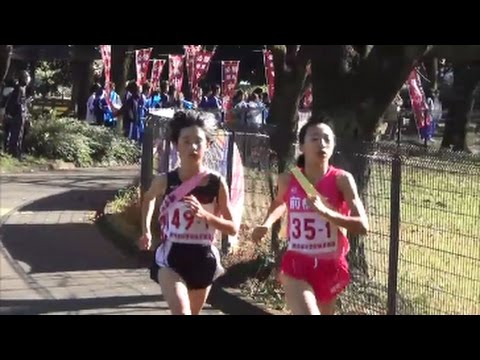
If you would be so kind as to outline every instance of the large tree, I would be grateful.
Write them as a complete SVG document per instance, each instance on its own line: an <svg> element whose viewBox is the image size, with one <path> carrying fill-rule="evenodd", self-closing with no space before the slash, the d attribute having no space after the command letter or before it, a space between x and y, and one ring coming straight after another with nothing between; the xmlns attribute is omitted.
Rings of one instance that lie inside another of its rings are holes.
<svg viewBox="0 0 480 360"><path fill-rule="evenodd" d="M426 55L424 60L427 65L431 63L435 59L446 59L453 64L454 76L454 85L451 93L452 97L449 101L449 113L446 119L445 129L442 143L442 147L447 148L451 148L456 151L469 151L467 144L467 130L470 119L471 111L474 104L474 92L480 82L480 45L434 45ZM429 76L435 89L436 86L436 78L435 67L426 66L428 70L430 67Z"/></svg>
<svg viewBox="0 0 480 360"><path fill-rule="evenodd" d="M71 58L72 80L73 84L72 93L72 102L76 108L76 112L79 119L85 119L86 115L86 104L90 95L89 91L93 81L94 72L93 69L93 63L94 59L93 55L95 52L95 45L74 45L72 48Z"/></svg>
<svg viewBox="0 0 480 360"><path fill-rule="evenodd" d="M467 133L471 115L474 104L474 94L476 89L480 83L480 63L471 63L469 64L458 64L453 66L454 74L454 79L453 88L448 117L446 119L444 134L442 143L442 147L446 148L450 148L455 151L469 151L467 143Z"/></svg>
<svg viewBox="0 0 480 360"><path fill-rule="evenodd" d="M302 45L273 45L268 47L272 52L274 60L275 72L275 92L272 102L267 123L275 125L271 134L271 147L277 154L279 165L279 171L282 172L286 169L287 163L292 159L298 124L298 108L303 92L307 76L307 69L310 59L308 46Z"/></svg>

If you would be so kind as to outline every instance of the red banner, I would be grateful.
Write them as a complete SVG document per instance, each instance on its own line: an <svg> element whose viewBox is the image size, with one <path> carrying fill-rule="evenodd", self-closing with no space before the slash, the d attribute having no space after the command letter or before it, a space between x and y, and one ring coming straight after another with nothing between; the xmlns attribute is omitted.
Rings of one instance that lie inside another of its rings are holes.
<svg viewBox="0 0 480 360"><path fill-rule="evenodd" d="M186 45L184 46L185 52L185 60L189 85L191 90L193 91L194 86L193 84L194 80L195 64L195 60L197 53L201 51L202 49L201 45Z"/></svg>
<svg viewBox="0 0 480 360"><path fill-rule="evenodd" d="M193 92L193 96L194 100L200 101L199 96L199 85L200 81L203 77L207 75L214 53L206 50L202 50L196 54L194 61L195 70L194 73L192 86Z"/></svg>
<svg viewBox="0 0 480 360"><path fill-rule="evenodd" d="M112 45L100 45L100 53L102 54L103 66L103 70L105 74L105 90L109 95L110 93L110 82L112 81L112 77L111 73L112 69Z"/></svg>
<svg viewBox="0 0 480 360"><path fill-rule="evenodd" d="M274 95L275 77L275 72L272 52L269 50L264 50L264 59L265 67L266 79L268 88L268 92L270 100L271 102L272 100Z"/></svg>
<svg viewBox="0 0 480 360"><path fill-rule="evenodd" d="M223 106L224 110L230 110L232 106L232 98L234 94L236 86L238 82L238 77L239 67L240 61L222 61L222 84Z"/></svg>
<svg viewBox="0 0 480 360"><path fill-rule="evenodd" d="M184 73L184 55L169 55L169 81L170 85L173 85L177 92L181 92L183 83Z"/></svg>
<svg viewBox="0 0 480 360"><path fill-rule="evenodd" d="M417 123L418 128L421 129L426 127L430 125L431 121L431 117L429 112L425 94L423 90L420 77L415 68L411 73L408 79L409 91L412 107Z"/></svg>
<svg viewBox="0 0 480 360"><path fill-rule="evenodd" d="M166 62L166 60L154 59L153 64L151 78L152 91L156 91L159 87L160 79L163 68Z"/></svg>
<svg viewBox="0 0 480 360"><path fill-rule="evenodd" d="M151 54L153 49L149 48L147 49L135 50L136 58L136 63L137 85L141 86L146 83L147 79L148 70L149 70Z"/></svg>

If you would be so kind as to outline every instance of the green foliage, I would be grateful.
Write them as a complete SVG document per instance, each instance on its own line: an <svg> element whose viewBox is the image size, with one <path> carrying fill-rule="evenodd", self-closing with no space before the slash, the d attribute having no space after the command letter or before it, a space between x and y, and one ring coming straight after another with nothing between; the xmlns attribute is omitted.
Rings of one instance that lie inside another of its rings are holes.
<svg viewBox="0 0 480 360"><path fill-rule="evenodd" d="M84 167L94 165L102 165L109 166L131 164L138 162L140 154L140 150L136 144L127 139L116 134L114 130L103 127L92 126L72 118L61 118L57 119L53 118L45 119L41 118L33 121L31 129L25 140L27 151L32 154L50 159L58 159L73 163L77 166Z"/></svg>
<svg viewBox="0 0 480 360"><path fill-rule="evenodd" d="M35 90L43 96L47 96L49 94L54 94L58 92L60 87L70 87L72 84L70 66L68 61L55 61L51 62L45 61L40 61L35 69Z"/></svg>

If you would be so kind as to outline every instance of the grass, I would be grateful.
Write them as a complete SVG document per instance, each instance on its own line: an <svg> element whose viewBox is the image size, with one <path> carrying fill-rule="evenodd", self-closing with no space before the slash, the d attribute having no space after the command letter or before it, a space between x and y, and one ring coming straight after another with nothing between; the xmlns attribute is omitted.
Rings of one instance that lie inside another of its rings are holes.
<svg viewBox="0 0 480 360"><path fill-rule="evenodd" d="M14 157L8 154L0 153L0 168L2 173L21 172L32 171L30 170L48 169L48 165L50 161L44 158L27 155L23 157L22 161L20 161Z"/></svg>
<svg viewBox="0 0 480 360"><path fill-rule="evenodd" d="M437 161L425 166L425 161L410 158L406 160L403 170L402 186L400 247L398 277L398 292L403 299L408 301L410 310L422 314L480 314L480 234L478 223L480 212L480 167L475 165L450 164L445 161ZM390 170L388 166L374 165L371 179L366 197L371 225L372 233L365 241L368 264L373 281L386 289L387 285L390 221Z"/></svg>

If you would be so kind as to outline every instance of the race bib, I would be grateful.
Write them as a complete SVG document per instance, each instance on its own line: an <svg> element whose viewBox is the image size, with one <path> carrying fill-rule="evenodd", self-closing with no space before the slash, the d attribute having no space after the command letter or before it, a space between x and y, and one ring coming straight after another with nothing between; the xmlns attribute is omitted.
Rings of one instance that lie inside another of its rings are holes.
<svg viewBox="0 0 480 360"><path fill-rule="evenodd" d="M326 253L334 251L337 249L338 237L338 228L314 213L310 212L293 212L290 214L289 233L289 239L290 237L289 247L293 250L300 250L304 252L321 253Z"/></svg>
<svg viewBox="0 0 480 360"><path fill-rule="evenodd" d="M169 212L168 221L166 217L162 217L163 225L165 226L167 237L170 241L175 242L195 244L204 244L211 243L214 239L215 229L209 226L207 222L196 217L192 211L181 201L175 204ZM212 212L213 205L203 205L206 211Z"/></svg>

